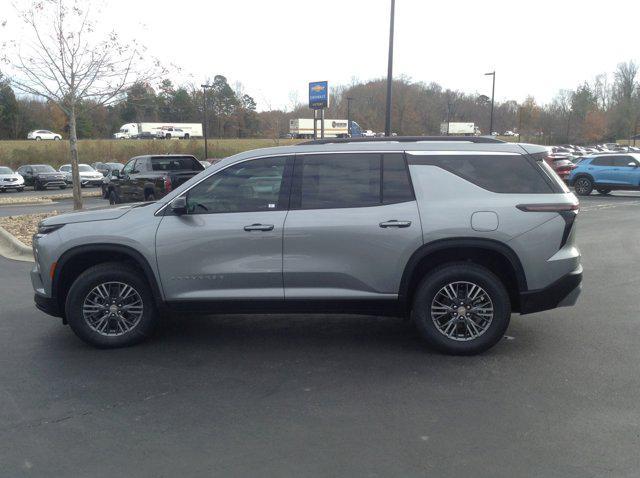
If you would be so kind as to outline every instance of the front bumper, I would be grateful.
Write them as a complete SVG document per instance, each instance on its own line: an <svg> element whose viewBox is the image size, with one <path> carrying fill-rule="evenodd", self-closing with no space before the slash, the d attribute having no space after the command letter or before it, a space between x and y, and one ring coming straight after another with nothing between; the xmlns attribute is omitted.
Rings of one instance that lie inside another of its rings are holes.
<svg viewBox="0 0 640 478"><path fill-rule="evenodd" d="M56 317L63 317L56 299L42 296L36 293L34 296L34 301L37 308L43 312L49 315Z"/></svg>
<svg viewBox="0 0 640 478"><path fill-rule="evenodd" d="M25 187L24 182L20 183L16 182L12 183L0 183L0 190L20 189Z"/></svg>
<svg viewBox="0 0 640 478"><path fill-rule="evenodd" d="M81 179L80 183L84 186L90 185L91 186L100 186L104 183L102 178L98 178L96 179Z"/></svg>
<svg viewBox="0 0 640 478"><path fill-rule="evenodd" d="M67 184L65 180L61 179L49 180L43 179L39 179L38 181L42 187L67 186Z"/></svg>
<svg viewBox="0 0 640 478"><path fill-rule="evenodd" d="M542 289L524 292L520 293L520 314L526 314L544 311L560 307L565 307L575 305L581 292L581 286L583 271L581 264L577 269L562 277L552 284Z"/></svg>

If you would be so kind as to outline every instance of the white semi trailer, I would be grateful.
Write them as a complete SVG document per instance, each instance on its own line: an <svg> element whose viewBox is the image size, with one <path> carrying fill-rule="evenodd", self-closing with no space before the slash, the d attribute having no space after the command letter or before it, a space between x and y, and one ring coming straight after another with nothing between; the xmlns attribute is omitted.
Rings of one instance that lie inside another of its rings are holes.
<svg viewBox="0 0 640 478"><path fill-rule="evenodd" d="M325 138L336 138L359 137L363 135L360 126L355 121L351 121L351 131L349 131L348 124L348 120L344 119L324 119L324 134ZM290 127L289 132L292 138L302 139L307 138L309 139L313 138L314 130L313 119L301 118L290 119ZM317 136L320 137L321 131L321 120L317 118Z"/></svg>
<svg viewBox="0 0 640 478"><path fill-rule="evenodd" d="M440 132L443 135L480 135L481 131L476 127L474 123L470 122L445 122L441 123Z"/></svg>
<svg viewBox="0 0 640 478"><path fill-rule="evenodd" d="M187 138L194 138L203 137L203 129L201 123L178 123L166 122L164 123L128 123L121 126L118 132L112 136L116 139L127 139L151 137L165 137L162 133L163 129L174 128L182 130Z"/></svg>

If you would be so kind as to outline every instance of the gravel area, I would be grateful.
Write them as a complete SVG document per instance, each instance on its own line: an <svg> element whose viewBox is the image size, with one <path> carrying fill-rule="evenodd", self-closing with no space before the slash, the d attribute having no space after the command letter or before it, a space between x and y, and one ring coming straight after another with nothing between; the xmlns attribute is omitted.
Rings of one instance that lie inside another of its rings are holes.
<svg viewBox="0 0 640 478"><path fill-rule="evenodd" d="M0 218L0 227L3 227L7 231L26 245L31 247L32 241L32 235L36 232L38 223L45 218L57 215L58 211L52 211L50 212L29 215L11 216Z"/></svg>

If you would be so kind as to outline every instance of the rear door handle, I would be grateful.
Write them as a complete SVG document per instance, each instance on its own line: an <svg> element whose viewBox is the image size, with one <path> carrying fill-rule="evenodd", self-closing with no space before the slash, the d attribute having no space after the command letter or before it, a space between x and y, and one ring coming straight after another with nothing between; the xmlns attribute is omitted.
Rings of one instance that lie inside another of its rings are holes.
<svg viewBox="0 0 640 478"><path fill-rule="evenodd" d="M391 221L382 222L378 225L382 228L396 227L397 228L405 228L410 226L411 225L411 221L407 221L389 220Z"/></svg>
<svg viewBox="0 0 640 478"><path fill-rule="evenodd" d="M274 229L274 225L264 224L253 224L244 227L244 230L249 232L252 231L270 231Z"/></svg>

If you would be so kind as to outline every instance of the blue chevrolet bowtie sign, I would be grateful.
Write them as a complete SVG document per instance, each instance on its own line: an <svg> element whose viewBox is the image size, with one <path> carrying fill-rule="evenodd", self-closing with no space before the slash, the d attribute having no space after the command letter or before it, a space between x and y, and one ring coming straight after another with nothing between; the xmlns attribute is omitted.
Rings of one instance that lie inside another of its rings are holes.
<svg viewBox="0 0 640 478"><path fill-rule="evenodd" d="M317 82L309 82L309 108L314 109L318 109L327 108L329 103L328 85L328 81L321 81Z"/></svg>

